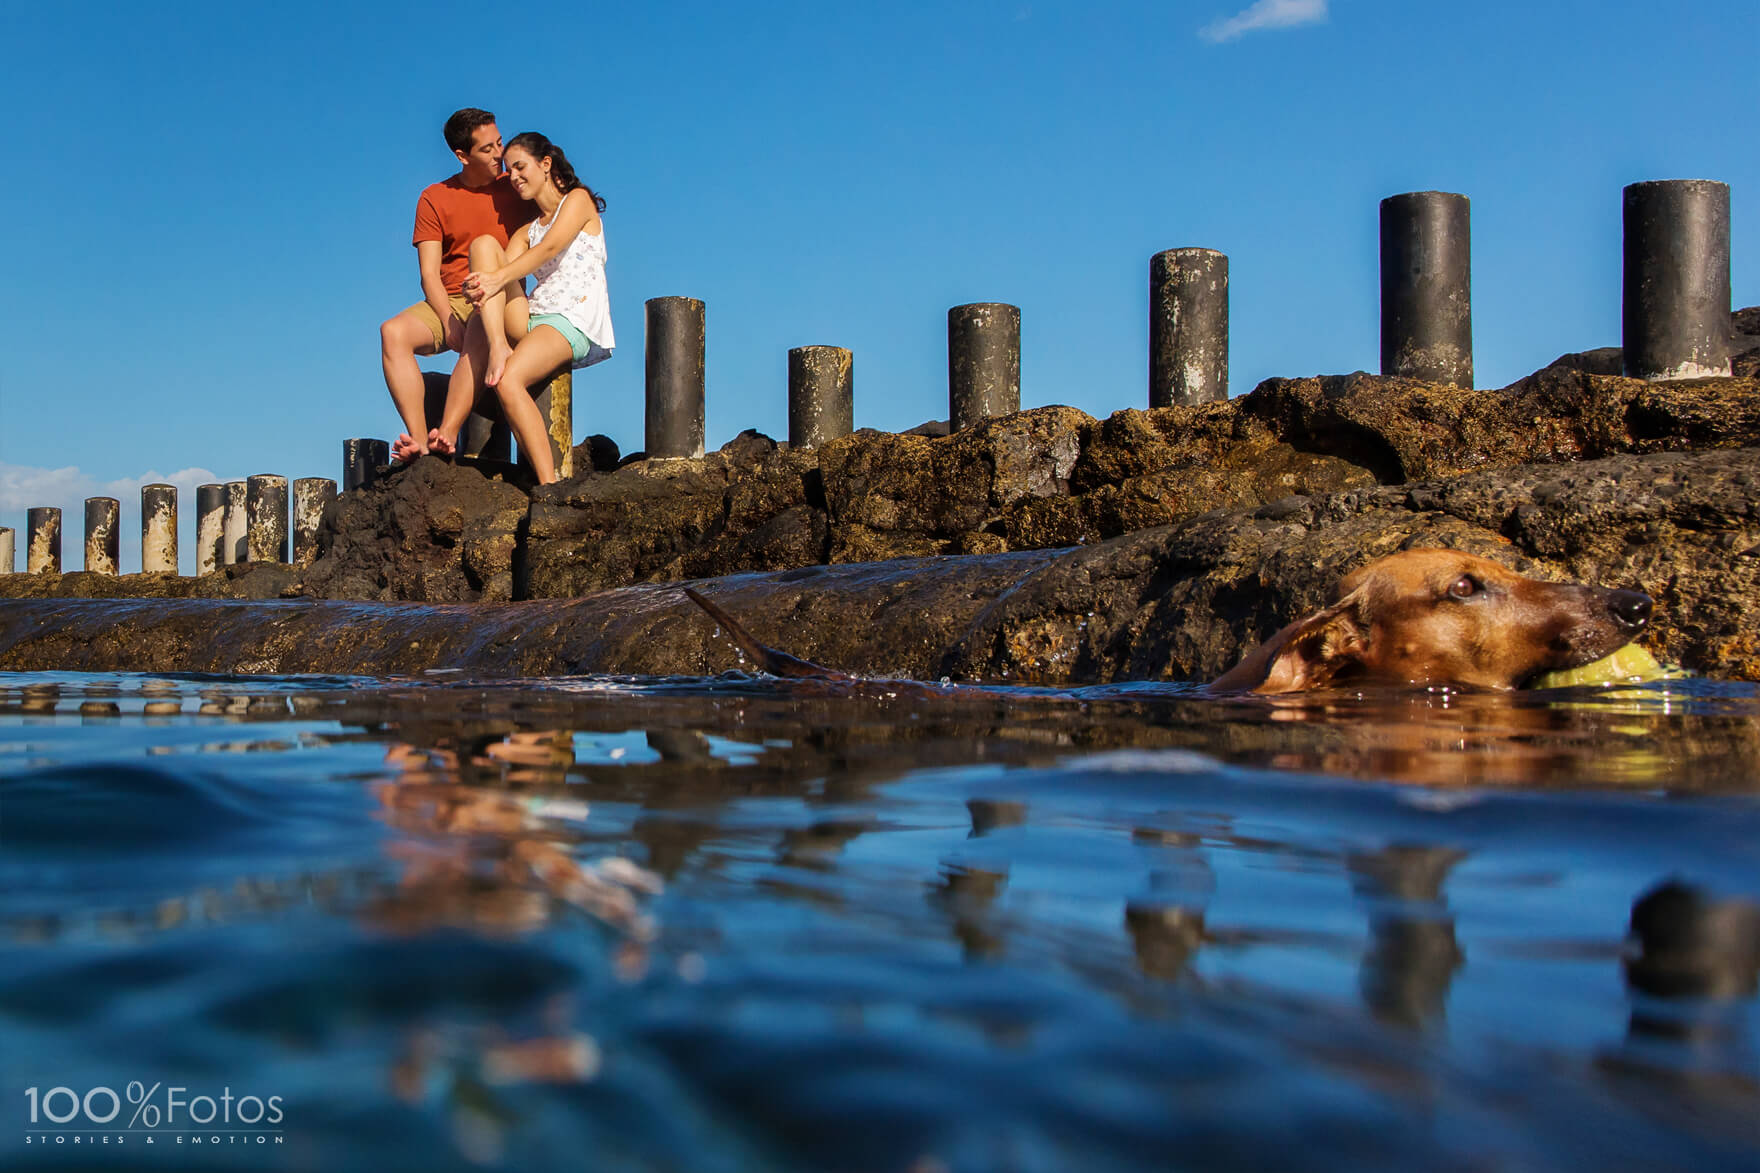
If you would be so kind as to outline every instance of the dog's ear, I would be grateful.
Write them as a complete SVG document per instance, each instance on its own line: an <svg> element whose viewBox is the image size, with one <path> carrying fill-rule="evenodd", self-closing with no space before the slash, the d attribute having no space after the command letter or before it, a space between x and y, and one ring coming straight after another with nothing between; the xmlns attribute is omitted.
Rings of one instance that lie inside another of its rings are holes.
<svg viewBox="0 0 1760 1173"><path fill-rule="evenodd" d="M1368 633L1360 590L1328 607L1289 624L1210 686L1213 690L1282 693L1322 688L1351 675L1363 662Z"/></svg>

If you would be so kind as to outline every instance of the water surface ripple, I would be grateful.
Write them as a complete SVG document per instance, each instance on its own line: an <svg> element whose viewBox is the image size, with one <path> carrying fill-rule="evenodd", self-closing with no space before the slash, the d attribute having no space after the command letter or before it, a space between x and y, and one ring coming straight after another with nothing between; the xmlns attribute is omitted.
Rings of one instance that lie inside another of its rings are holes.
<svg viewBox="0 0 1760 1173"><path fill-rule="evenodd" d="M0 1158L5 1168L835 1170L1754 1168L1760 1153L1760 781L1760 688L1699 680L1506 696L1445 691L1243 702L1151 685L1054 692L787 682L746 676L482 681L445 673L405 679L31 674L0 674ZM57 1121L73 1097L106 1111L115 1092L115 1119ZM191 1119L190 1097L226 1095L225 1120Z"/></svg>

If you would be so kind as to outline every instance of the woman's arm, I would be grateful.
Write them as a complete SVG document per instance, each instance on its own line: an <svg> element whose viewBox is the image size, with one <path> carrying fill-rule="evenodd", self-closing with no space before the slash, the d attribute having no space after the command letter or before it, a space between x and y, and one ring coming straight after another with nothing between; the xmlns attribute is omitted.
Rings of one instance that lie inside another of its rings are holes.
<svg viewBox="0 0 1760 1173"><path fill-rule="evenodd" d="M542 240L516 256L510 249L507 263L493 273L483 275L485 286L492 290L528 276L543 264L562 252L580 232L590 227L593 235L599 231L599 216L587 191L581 187L565 194L551 227ZM522 231L521 242L527 239Z"/></svg>

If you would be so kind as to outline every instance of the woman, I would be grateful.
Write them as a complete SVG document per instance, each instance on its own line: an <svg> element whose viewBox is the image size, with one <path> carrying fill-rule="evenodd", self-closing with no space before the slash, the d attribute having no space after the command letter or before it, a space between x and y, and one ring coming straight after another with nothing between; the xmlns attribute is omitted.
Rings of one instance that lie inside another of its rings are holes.
<svg viewBox="0 0 1760 1173"><path fill-rule="evenodd" d="M455 374L440 426L430 436L430 448L443 454L455 451L457 434L483 388L493 388L520 448L543 485L558 479L545 422L529 391L564 366L583 368L610 356L614 345L604 267L606 255L601 217L606 202L578 180L563 151L538 132L525 132L506 143L504 161L515 192L536 206L538 218L510 235L505 251L491 236L478 237L470 246L471 273L463 289L479 309L469 324L461 372ZM529 297L523 293L523 278L534 274L536 283Z"/></svg>

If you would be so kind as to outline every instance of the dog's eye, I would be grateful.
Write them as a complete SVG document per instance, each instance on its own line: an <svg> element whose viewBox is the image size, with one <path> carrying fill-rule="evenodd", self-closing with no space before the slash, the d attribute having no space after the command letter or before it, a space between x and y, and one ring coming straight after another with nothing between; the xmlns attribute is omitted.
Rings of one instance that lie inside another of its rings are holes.
<svg viewBox="0 0 1760 1173"><path fill-rule="evenodd" d="M1453 583L1449 589L1450 595L1457 598L1468 598L1481 591L1481 585L1476 579L1469 575L1463 575Z"/></svg>

